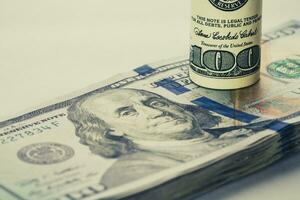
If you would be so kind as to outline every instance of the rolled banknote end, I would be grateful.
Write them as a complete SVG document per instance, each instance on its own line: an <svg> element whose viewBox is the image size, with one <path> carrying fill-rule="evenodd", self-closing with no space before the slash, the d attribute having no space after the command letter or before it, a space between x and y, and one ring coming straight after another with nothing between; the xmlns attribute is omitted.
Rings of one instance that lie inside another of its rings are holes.
<svg viewBox="0 0 300 200"><path fill-rule="evenodd" d="M195 83L200 86L207 88L223 90L244 88L252 85L259 81L260 77L260 72L258 71L255 73L248 76L241 78L229 79L213 79L208 77L200 76L195 72L193 71L195 70L190 69L189 71L190 79Z"/></svg>
<svg viewBox="0 0 300 200"><path fill-rule="evenodd" d="M190 61L190 77L193 82L200 86L215 89L235 89L247 87L257 82L260 78L261 50L260 46L261 34L262 0L209 0L192 0L192 19Z"/></svg>

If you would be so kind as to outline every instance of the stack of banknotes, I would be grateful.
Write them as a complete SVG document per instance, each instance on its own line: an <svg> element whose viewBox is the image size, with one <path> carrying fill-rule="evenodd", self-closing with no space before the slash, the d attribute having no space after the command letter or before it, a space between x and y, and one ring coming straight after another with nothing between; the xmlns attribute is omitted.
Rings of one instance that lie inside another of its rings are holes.
<svg viewBox="0 0 300 200"><path fill-rule="evenodd" d="M215 188L261 169L299 150L300 146L300 59L300 21L291 21L264 35L262 43L261 80L252 87L231 91L216 91L199 87L192 83L188 76L189 62L187 58L145 65L125 74L120 74L112 78L59 99L48 105L38 106L27 112L0 122L0 199L11 200L71 200L112 199L191 199Z"/></svg>

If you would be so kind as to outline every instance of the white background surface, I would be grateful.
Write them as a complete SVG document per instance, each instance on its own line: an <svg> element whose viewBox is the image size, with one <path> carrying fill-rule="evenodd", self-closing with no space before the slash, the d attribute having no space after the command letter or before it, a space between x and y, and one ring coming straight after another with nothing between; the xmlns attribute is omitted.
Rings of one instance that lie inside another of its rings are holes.
<svg viewBox="0 0 300 200"><path fill-rule="evenodd" d="M143 64L188 54L189 44L190 4L189 0L57 0L25 0L0 0L0 118L4 118L38 104L69 93L105 79L115 74L127 71ZM300 155L296 155L267 169L229 185L223 187L198 199L201 200L251 200L255 199L292 200L300 199L299 185L300 181ZM300 0L264 0L263 29L266 31L291 19L300 20Z"/></svg>

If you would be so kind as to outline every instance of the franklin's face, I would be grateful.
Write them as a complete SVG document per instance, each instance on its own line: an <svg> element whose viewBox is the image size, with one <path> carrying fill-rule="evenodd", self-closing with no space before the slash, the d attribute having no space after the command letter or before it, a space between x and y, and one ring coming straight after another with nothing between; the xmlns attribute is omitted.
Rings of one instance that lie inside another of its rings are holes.
<svg viewBox="0 0 300 200"><path fill-rule="evenodd" d="M200 130L192 113L186 111L178 105L162 97L149 92L126 89L120 89L102 93L94 96L85 101L82 105L83 107L110 125L115 132L123 135L131 139L160 141L161 140L178 140L192 138L192 133L196 128L199 135Z"/></svg>

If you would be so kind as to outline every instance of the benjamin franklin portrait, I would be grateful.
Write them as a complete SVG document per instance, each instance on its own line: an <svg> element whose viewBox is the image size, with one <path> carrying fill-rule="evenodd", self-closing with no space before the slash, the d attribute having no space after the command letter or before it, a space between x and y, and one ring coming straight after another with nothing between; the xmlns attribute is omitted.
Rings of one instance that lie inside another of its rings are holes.
<svg viewBox="0 0 300 200"><path fill-rule="evenodd" d="M88 146L93 153L109 159L118 159L108 171L107 171L100 182L108 187L112 187L150 175L154 173L197 158L205 155L218 149L225 147L238 141L243 137L247 137L253 133L250 129L239 127L230 127L226 129L218 128L222 118L213 114L209 111L193 105L180 104L148 91L132 89L115 89L100 93L96 93L81 99L71 105L68 111L68 117L73 123L81 143Z"/></svg>

